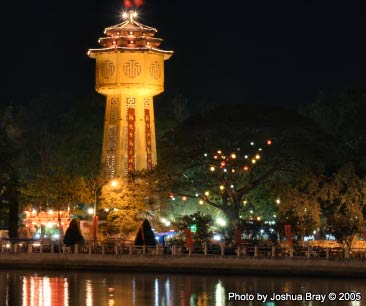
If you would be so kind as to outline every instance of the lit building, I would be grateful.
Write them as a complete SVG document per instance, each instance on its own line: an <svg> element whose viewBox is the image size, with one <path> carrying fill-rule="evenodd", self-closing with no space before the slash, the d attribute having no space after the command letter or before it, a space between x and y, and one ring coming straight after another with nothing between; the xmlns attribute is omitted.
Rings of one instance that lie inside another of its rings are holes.
<svg viewBox="0 0 366 306"><path fill-rule="evenodd" d="M70 215L69 211L55 211L49 210L47 211L24 211L25 217L23 223L25 227L20 229L20 238L48 238L57 240L61 237L59 230L60 226L64 234L67 228L69 223Z"/></svg>
<svg viewBox="0 0 366 306"><path fill-rule="evenodd" d="M88 56L96 60L96 88L97 92L106 96L106 106L102 158L103 169L107 177L111 178L125 175L136 170L151 169L157 162L153 100L154 96L164 91L164 61L171 57L174 51L165 51L158 48L163 39L154 37L158 30L141 24L136 21L137 15L132 10L124 15L125 21L117 25L106 28L104 32L106 37L100 38L98 42L103 48L89 49Z"/></svg>

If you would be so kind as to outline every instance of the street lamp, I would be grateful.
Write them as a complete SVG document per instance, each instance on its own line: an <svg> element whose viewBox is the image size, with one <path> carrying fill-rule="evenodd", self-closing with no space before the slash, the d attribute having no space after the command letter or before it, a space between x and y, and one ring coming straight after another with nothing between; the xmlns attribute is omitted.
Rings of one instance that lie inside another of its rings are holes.
<svg viewBox="0 0 366 306"><path fill-rule="evenodd" d="M118 185L118 181L116 180L112 180L111 183L112 188L113 187L117 187Z"/></svg>

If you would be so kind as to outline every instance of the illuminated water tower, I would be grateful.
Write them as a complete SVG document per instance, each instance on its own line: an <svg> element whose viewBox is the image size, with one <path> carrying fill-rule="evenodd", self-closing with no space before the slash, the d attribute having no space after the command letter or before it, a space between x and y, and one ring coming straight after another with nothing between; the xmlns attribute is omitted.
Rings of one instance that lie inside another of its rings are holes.
<svg viewBox="0 0 366 306"><path fill-rule="evenodd" d="M111 178L118 176L122 177L135 170L150 169L157 163L153 101L154 96L164 91L164 61L172 57L173 51L166 51L158 48L163 39L154 37L157 30L139 23L135 20L137 16L136 12L131 10L123 15L125 21L119 24L105 29L104 33L106 37L100 38L98 42L102 48L88 50L89 57L96 59L96 88L97 92L106 96L106 106L102 157L102 162L106 175Z"/></svg>

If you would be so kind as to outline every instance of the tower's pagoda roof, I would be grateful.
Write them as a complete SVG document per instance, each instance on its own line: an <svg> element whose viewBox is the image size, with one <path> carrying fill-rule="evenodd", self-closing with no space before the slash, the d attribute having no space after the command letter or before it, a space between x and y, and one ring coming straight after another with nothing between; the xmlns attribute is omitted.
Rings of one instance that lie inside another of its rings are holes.
<svg viewBox="0 0 366 306"><path fill-rule="evenodd" d="M130 11L127 16L129 17L122 23L109 27L104 30L105 37L99 38L98 43L103 47L98 49L91 49L87 52L90 57L94 57L92 54L109 51L150 51L156 53L164 54L164 58L167 59L173 54L173 51L166 51L158 48L164 39L154 37L157 32L157 29L141 24L134 19L136 16L136 12Z"/></svg>

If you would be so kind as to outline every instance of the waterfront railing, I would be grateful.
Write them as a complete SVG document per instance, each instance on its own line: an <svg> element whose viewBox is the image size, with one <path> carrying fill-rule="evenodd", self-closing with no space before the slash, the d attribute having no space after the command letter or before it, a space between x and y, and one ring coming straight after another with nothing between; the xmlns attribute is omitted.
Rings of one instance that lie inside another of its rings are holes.
<svg viewBox="0 0 366 306"><path fill-rule="evenodd" d="M18 254L23 253L36 254L44 253L73 254L121 255L150 256L162 255L181 256L212 256L261 257L288 257L323 258L331 259L342 258L355 258L366 259L366 248L330 248L305 246L283 247L278 245L266 246L253 246L244 244L236 247L226 245L223 243L204 243L193 248L189 248L185 245L168 244L166 245L156 244L156 246L136 246L133 241L120 240L104 241L85 241L83 244L70 246L64 245L60 242L48 240L44 241L38 241L30 239L22 240L1 239L1 254Z"/></svg>

